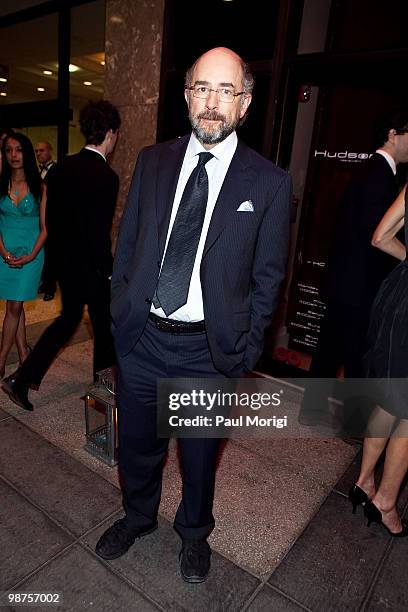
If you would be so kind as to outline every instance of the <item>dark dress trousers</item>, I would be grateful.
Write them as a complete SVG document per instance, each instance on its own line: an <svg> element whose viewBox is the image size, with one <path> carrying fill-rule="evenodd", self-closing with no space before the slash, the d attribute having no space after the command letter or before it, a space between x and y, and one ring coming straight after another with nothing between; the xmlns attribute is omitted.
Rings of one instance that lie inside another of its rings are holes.
<svg viewBox="0 0 408 612"><path fill-rule="evenodd" d="M115 363L113 341L110 330L110 279L113 261L110 234L118 190L118 177L99 153L83 148L79 153L65 158L48 182L47 197L47 225L49 229L50 249L55 258L56 272L61 291L62 307L61 315L46 329L21 369L21 379L31 383L39 384L56 355L73 334L82 318L84 306L87 305L94 335L94 373Z"/></svg>
<svg viewBox="0 0 408 612"><path fill-rule="evenodd" d="M168 441L156 438L156 384L160 377L236 377L255 367L262 350L264 333L276 308L281 282L285 274L288 242L291 181L287 174L239 141L217 200L206 239L200 270L206 332L188 335L173 335L157 329L148 317L158 278L178 179L189 137L185 136L175 141L146 148L139 155L121 226L114 265L111 311L115 344L118 358L119 446L119 463L126 516L130 527L145 526L156 520L161 492L161 474ZM180 443L183 468L183 495L175 520L175 528L183 538L206 538L215 523L212 514L216 457L219 441L212 439L181 439ZM249 200L254 211L237 211L241 204Z"/></svg>

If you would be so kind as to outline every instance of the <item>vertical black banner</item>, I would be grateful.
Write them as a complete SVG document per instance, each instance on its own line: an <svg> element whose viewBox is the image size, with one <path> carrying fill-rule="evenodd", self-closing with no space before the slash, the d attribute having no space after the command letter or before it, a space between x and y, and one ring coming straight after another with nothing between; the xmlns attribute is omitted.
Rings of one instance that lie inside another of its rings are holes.
<svg viewBox="0 0 408 612"><path fill-rule="evenodd" d="M365 163L373 152L373 133L379 117L391 108L398 106L398 92L382 90L377 87L331 86L320 89L313 139L310 155L295 262L288 313L289 347L310 354L317 344L320 328L320 323L325 311L325 301L324 288L330 242L332 237L339 201L349 178L358 165Z"/></svg>

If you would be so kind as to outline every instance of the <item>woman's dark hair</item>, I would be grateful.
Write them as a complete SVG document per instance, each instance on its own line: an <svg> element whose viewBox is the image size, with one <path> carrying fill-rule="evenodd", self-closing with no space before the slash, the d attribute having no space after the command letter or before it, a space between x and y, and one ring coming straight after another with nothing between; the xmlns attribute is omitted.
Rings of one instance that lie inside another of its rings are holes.
<svg viewBox="0 0 408 612"><path fill-rule="evenodd" d="M119 113L116 107L106 100L101 100L87 104L81 111L79 120L81 131L85 138L86 144L99 145L103 142L108 131L111 130L115 132L119 129L121 121Z"/></svg>
<svg viewBox="0 0 408 612"><path fill-rule="evenodd" d="M4 128L0 128L0 140L1 142L8 136L12 135L14 132L15 131L11 128L7 127L2 127Z"/></svg>
<svg viewBox="0 0 408 612"><path fill-rule="evenodd" d="M2 155L2 170L0 178L0 195L3 196L7 194L9 190L9 186L11 179L12 170L7 160L6 153L7 143L11 138L19 142L22 148L23 158L23 165L25 177L29 189L37 201L41 196L41 177L37 165L33 146L29 138L17 131L6 137L3 142L1 151Z"/></svg>

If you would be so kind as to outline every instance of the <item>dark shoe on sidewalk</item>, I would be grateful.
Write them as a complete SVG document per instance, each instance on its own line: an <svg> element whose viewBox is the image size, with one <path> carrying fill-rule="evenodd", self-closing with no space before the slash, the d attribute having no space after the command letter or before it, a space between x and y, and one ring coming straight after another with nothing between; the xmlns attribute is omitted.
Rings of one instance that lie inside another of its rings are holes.
<svg viewBox="0 0 408 612"><path fill-rule="evenodd" d="M134 543L136 539L149 534L156 530L158 526L157 522L146 527L142 527L135 530L130 530L126 523L126 519L122 518L114 523L100 538L96 545L95 550L100 557L106 560L113 560L125 554Z"/></svg>
<svg viewBox="0 0 408 612"><path fill-rule="evenodd" d="M364 506L369 500L368 495L355 483L351 488L349 492L349 499L352 504L353 508L352 513L355 514L357 506L361 505Z"/></svg>
<svg viewBox="0 0 408 612"><path fill-rule="evenodd" d="M181 574L184 580L189 583L200 583L205 581L210 571L210 565L211 549L206 540L183 540L182 547L179 557Z"/></svg>
<svg viewBox="0 0 408 612"><path fill-rule="evenodd" d="M401 518L401 530L398 532L393 532L383 523L382 518L382 513L372 501L368 501L364 507L364 513L367 520L367 526L374 522L379 524L393 537L397 538L408 537L408 523L405 519Z"/></svg>
<svg viewBox="0 0 408 612"><path fill-rule="evenodd" d="M2 380L1 388L9 397L14 403L28 411L33 411L33 404L29 401L28 396L29 385L20 381L18 375L18 370Z"/></svg>

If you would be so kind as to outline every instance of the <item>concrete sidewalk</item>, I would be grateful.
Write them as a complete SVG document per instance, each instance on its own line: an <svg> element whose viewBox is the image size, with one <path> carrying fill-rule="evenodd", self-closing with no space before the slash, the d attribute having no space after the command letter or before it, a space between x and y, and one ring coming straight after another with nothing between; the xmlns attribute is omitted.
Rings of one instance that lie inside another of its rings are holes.
<svg viewBox="0 0 408 612"><path fill-rule="evenodd" d="M75 343L62 352L50 370L39 392L30 394L36 410L30 414L15 406L2 393L0 400L0 485L1 493L0 516L1 534L0 591L62 593L63 600L58 610L158 610L214 611L347 610L407 610L406 564L408 541L394 541L377 525L367 528L360 512L353 516L346 495L358 472L358 449L334 439L233 440L225 445L218 469L214 512L217 524L210 541L213 551L211 575L202 585L186 585L179 576L178 557L180 541L171 524L180 495L180 478L175 444L171 445L164 478L159 530L136 543L123 558L106 563L94 554L94 545L106 526L122 515L120 494L116 469L107 467L84 450L84 418L82 397L92 380L91 343L81 331ZM408 504L408 493L405 489L401 499L402 508ZM42 604L35 609L48 609L53 606ZM8 609L18 608L6 603Z"/></svg>

